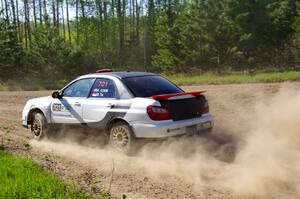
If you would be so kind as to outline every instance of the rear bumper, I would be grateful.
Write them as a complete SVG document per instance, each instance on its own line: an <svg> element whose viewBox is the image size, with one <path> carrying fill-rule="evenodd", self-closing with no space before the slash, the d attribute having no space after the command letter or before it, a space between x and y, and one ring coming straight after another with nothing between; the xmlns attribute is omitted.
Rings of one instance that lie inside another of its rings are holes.
<svg viewBox="0 0 300 199"><path fill-rule="evenodd" d="M156 122L152 124L142 124L140 123L132 124L132 128L137 138L161 138L174 136L179 135L187 134L189 133L188 128L192 126L196 126L198 132L199 131L209 129L213 127L213 116L209 114L206 114L201 117L183 120L177 121L166 121Z"/></svg>

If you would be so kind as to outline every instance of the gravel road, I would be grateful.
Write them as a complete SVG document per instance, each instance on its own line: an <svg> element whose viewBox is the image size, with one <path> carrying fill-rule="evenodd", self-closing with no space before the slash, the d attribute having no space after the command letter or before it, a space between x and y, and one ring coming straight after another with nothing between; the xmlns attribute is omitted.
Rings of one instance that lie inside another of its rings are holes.
<svg viewBox="0 0 300 199"><path fill-rule="evenodd" d="M96 196L101 192L109 192L114 196L119 198L124 194L130 198L218 198L222 199L233 198L300 198L300 82L286 83L188 86L182 88L187 91L200 90L206 90L210 105L210 111L215 117L215 127L211 136L201 137L189 137L173 138L155 142L145 142L138 150L135 155L130 157L111 151L108 147L100 145L101 141L99 137L95 136L86 137L83 132L74 132L74 130L66 129L61 130L59 138L41 141L33 141L30 131L21 126L21 111L27 100L36 97L50 95L52 91L0 92L0 141L6 150L34 159L39 164L52 171L66 181L74 184L80 189Z"/></svg>

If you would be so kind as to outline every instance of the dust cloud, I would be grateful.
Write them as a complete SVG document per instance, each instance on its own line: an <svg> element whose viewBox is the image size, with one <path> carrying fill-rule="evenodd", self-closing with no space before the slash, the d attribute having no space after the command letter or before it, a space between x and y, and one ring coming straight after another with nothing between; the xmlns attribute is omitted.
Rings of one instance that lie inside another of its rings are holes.
<svg viewBox="0 0 300 199"><path fill-rule="evenodd" d="M300 198L300 90L296 90L283 88L277 95L267 101L258 104L255 109L255 113L252 119L256 125L243 137L244 143L238 151L234 162L224 168L225 171L223 177L225 177L223 184L231 188L238 194L254 195L263 198Z"/></svg>
<svg viewBox="0 0 300 199"><path fill-rule="evenodd" d="M144 176L156 178L164 181L167 176L175 176L193 185L194 190L198 191L208 186L217 187L231 191L235 197L256 198L300 198L300 90L285 87L268 99L259 99L251 113L242 111L243 107L238 107L239 111L234 119L241 121L247 121L247 129L240 125L238 130L227 127L218 126L212 135L203 137L191 137L171 138L163 141L146 143L138 150L134 156L127 156L116 153L106 147L100 148L96 137L84 138L80 136L68 135L56 142L50 140L40 142L32 141L31 145L40 150L55 154L90 167L96 168L106 172L110 172L112 161L114 161L116 173L131 173L136 176ZM227 116L223 115L223 121ZM219 124L216 118L216 126Z"/></svg>

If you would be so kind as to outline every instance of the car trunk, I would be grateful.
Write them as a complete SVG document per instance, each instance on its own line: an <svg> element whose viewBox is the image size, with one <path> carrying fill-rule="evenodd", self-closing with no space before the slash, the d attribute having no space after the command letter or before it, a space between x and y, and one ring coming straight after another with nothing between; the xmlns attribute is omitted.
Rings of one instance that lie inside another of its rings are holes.
<svg viewBox="0 0 300 199"><path fill-rule="evenodd" d="M199 96L188 98L181 99L177 99L159 100L162 106L168 109L169 113L170 113L173 120L176 121L180 120L189 119L197 117L201 117L203 109L204 109L204 105L206 101L205 97L203 95L199 95Z"/></svg>

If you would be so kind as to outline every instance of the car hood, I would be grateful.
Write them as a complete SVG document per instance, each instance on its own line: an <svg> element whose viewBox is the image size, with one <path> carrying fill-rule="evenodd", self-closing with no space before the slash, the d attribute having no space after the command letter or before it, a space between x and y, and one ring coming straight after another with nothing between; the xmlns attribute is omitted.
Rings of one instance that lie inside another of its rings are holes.
<svg viewBox="0 0 300 199"><path fill-rule="evenodd" d="M34 108L35 107L41 107L48 106L50 105L53 98L50 96L44 96L46 97L41 97L28 100L28 101L26 105L30 107L30 109Z"/></svg>
<svg viewBox="0 0 300 199"><path fill-rule="evenodd" d="M45 101L49 101L50 100L51 102L51 99L54 99L50 96L46 96L42 97L34 98L27 101L32 102L36 102Z"/></svg>

